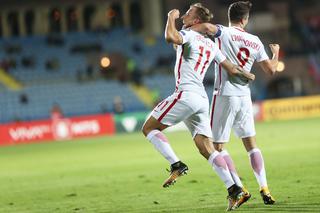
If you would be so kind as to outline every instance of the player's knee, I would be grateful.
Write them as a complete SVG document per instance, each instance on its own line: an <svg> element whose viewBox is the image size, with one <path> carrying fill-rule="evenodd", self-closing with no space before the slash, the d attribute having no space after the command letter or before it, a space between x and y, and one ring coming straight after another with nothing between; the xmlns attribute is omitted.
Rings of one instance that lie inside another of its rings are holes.
<svg viewBox="0 0 320 213"><path fill-rule="evenodd" d="M207 149L203 148L198 148L199 153L205 158L208 159L210 155Z"/></svg>
<svg viewBox="0 0 320 213"><path fill-rule="evenodd" d="M145 135L143 136L147 136L150 131L147 125L145 124L144 124L141 129L141 132Z"/></svg>
<svg viewBox="0 0 320 213"><path fill-rule="evenodd" d="M247 138L243 138L242 140L245 147L245 148L248 152L255 148L258 148L254 137L249 137Z"/></svg>
<svg viewBox="0 0 320 213"><path fill-rule="evenodd" d="M151 124L150 126L148 123L145 123L142 128L141 130L145 137L147 137L148 134L153 130L157 129L158 128L154 128Z"/></svg>
<svg viewBox="0 0 320 213"><path fill-rule="evenodd" d="M214 147L216 151L220 152L223 151L223 145L218 143L214 143Z"/></svg>
<svg viewBox="0 0 320 213"><path fill-rule="evenodd" d="M223 150L223 148L222 147L218 147L215 149L219 152L222 152Z"/></svg>
<svg viewBox="0 0 320 213"><path fill-rule="evenodd" d="M142 130L141 130L144 136L146 137L150 131L146 128L142 128Z"/></svg>
<svg viewBox="0 0 320 213"><path fill-rule="evenodd" d="M205 156L205 152L206 153L203 149L199 149L199 153L203 156Z"/></svg>

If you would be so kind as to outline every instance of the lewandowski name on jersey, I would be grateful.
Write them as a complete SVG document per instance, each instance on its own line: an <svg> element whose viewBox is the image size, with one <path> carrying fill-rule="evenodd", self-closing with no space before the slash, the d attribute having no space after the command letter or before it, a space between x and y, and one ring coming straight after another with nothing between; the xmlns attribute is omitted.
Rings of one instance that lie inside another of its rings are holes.
<svg viewBox="0 0 320 213"><path fill-rule="evenodd" d="M245 39L242 35L231 35L232 41L238 42L242 42L246 47L251 47L251 48L256 50L259 51L260 47L260 45L255 42Z"/></svg>

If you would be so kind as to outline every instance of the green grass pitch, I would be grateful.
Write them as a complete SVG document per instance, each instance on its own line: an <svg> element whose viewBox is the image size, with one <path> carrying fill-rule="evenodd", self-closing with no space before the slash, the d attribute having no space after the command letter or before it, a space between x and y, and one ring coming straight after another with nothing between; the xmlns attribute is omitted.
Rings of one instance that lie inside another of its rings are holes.
<svg viewBox="0 0 320 213"><path fill-rule="evenodd" d="M224 212L226 205L226 189L207 162L200 156L188 132L167 133L173 147L178 155L189 167L190 171L188 175L181 177L173 187L167 188L162 188L162 183L168 175L165 169L170 166L140 133L126 134L110 137L89 138L67 142L46 143L5 147L0 147L0 212L6 213L17 212L21 213L28 212L135 212L143 213L154 212ZM320 212L320 118L312 119L257 123L257 141L263 153L265 161L269 187L277 201L274 206L265 206L260 197L257 183L249 165L248 157L240 141L232 136L231 142L227 147L234 160L245 185L252 194L251 200L236 211L241 212Z"/></svg>

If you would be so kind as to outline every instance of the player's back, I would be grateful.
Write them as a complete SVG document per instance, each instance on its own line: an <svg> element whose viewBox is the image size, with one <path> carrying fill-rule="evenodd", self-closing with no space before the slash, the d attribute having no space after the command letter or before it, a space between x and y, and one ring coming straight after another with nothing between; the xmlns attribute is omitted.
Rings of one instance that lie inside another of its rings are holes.
<svg viewBox="0 0 320 213"><path fill-rule="evenodd" d="M262 43L258 37L252 34L246 32L241 28L232 26L230 27L219 26L221 30L221 34L216 40L222 52L231 62L240 66L246 71L250 71L255 61L260 61L268 59L268 57L265 52L264 47ZM216 66L216 75L215 88L219 93L220 95L224 95L229 96L236 95L240 96L245 95L250 95L249 85L242 85L234 83L228 76L227 72L223 71L223 68Z"/></svg>
<svg viewBox="0 0 320 213"><path fill-rule="evenodd" d="M212 61L215 57L220 57L222 56L217 56L218 48L213 41L209 38L197 32L190 30L181 30L180 33L183 38L183 45L178 45L176 55L177 53L177 58L175 68L176 90L185 91L192 91L204 96L207 96L202 82L209 66Z"/></svg>

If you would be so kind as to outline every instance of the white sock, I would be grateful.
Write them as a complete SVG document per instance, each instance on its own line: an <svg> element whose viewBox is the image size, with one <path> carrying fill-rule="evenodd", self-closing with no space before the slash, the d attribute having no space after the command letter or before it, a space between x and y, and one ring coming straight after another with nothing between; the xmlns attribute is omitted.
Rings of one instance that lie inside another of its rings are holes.
<svg viewBox="0 0 320 213"><path fill-rule="evenodd" d="M242 188L243 186L243 185L235 168L234 162L233 161L231 157L227 151L228 150L224 150L220 152L220 154L224 159L227 164L229 170L232 177L232 178L237 185Z"/></svg>
<svg viewBox="0 0 320 213"><path fill-rule="evenodd" d="M248 152L250 162L260 188L265 187L267 187L266 173L265 170L263 157L260 150L261 149L255 148Z"/></svg>
<svg viewBox="0 0 320 213"><path fill-rule="evenodd" d="M172 164L179 161L179 158L177 157L169 143L169 142L165 136L161 131L157 130L152 130L147 136L147 138L162 155Z"/></svg>
<svg viewBox="0 0 320 213"><path fill-rule="evenodd" d="M208 161L210 164L214 169L220 178L225 184L226 188L228 188L235 184L235 183L232 178L230 172L226 163L222 156L220 155L218 151L214 151L210 156L208 160Z"/></svg>

